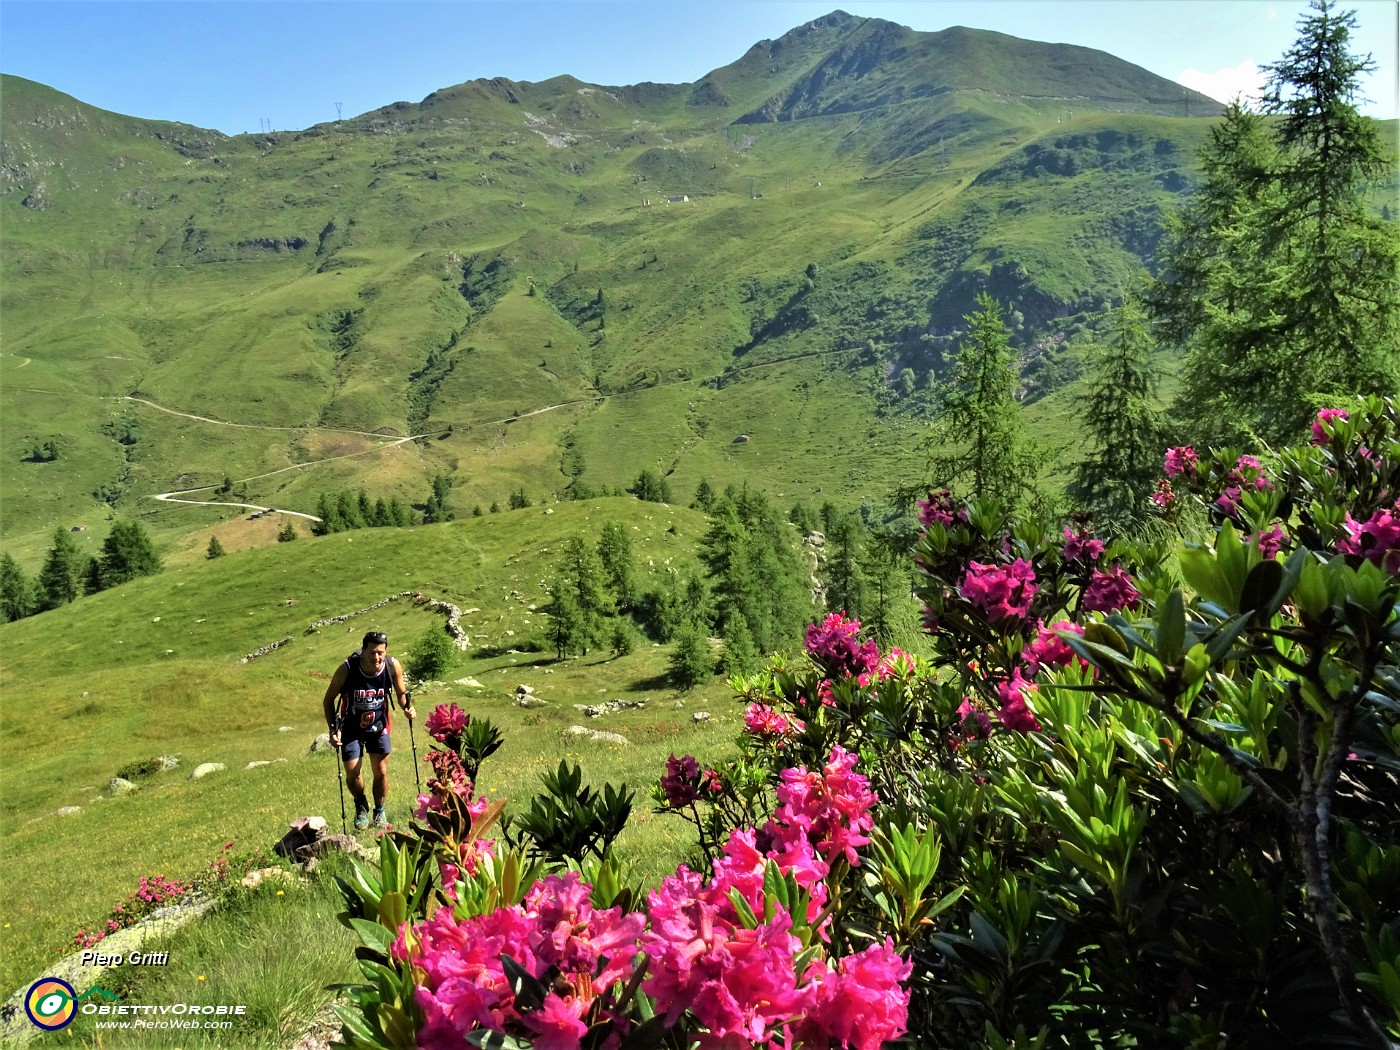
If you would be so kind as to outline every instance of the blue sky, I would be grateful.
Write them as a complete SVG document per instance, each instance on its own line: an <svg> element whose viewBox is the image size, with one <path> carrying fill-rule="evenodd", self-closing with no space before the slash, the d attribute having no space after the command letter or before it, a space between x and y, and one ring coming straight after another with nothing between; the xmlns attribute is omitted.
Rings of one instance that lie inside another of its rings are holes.
<svg viewBox="0 0 1400 1050"><path fill-rule="evenodd" d="M957 25L991 29L1022 37L1096 47L1222 99L1258 84L1257 65L1277 60L1295 36L1295 24L1307 4L1261 0L945 0L610 0L454 0L173 0L157 4L94 0L0 0L0 70L49 85L101 108L141 117L182 121L231 133L294 129L337 118L336 102L347 117L397 101L417 101L437 89L482 76L536 81L567 72L589 83L689 82L740 57L749 46L838 8L931 31ZM1366 83L1367 113L1397 117L1397 0L1342 0L1361 20L1353 49L1372 54L1381 69Z"/></svg>

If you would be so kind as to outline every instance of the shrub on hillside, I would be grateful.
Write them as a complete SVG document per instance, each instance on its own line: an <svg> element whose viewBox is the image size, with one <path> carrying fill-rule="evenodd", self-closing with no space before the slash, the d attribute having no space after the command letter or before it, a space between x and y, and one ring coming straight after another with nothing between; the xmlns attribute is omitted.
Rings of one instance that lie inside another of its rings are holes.
<svg viewBox="0 0 1400 1050"><path fill-rule="evenodd" d="M425 633L407 655L405 669L411 677L419 681L439 678L446 674L461 654L453 640L442 627L432 627Z"/></svg>

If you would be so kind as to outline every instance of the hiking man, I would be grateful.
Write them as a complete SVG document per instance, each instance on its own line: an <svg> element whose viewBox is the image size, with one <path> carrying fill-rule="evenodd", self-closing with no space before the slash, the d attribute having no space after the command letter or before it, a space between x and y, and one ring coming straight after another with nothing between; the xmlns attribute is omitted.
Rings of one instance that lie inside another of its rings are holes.
<svg viewBox="0 0 1400 1050"><path fill-rule="evenodd" d="M374 803L373 821L377 827L387 825L385 807L388 791L387 763L390 751L390 691L411 724L415 720L410 694L406 692L402 669L398 661L387 655L387 634L379 630L365 633L360 650L350 654L336 670L323 698L323 707L332 746L340 748L347 780L355 802L355 828L362 829L370 823L370 812L361 775L362 756L368 754L371 763Z"/></svg>

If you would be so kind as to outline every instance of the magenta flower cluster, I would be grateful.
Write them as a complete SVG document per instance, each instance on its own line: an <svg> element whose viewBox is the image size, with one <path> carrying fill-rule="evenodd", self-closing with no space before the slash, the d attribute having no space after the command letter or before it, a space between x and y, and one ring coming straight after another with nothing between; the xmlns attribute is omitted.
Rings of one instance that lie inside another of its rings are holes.
<svg viewBox="0 0 1400 1050"><path fill-rule="evenodd" d="M1084 610L1090 612L1115 612L1134 605L1141 597L1130 576L1121 565L1113 565L1107 572L1095 570L1082 595L1081 604Z"/></svg>
<svg viewBox="0 0 1400 1050"><path fill-rule="evenodd" d="M926 529L935 523L946 528L956 522L966 523L968 519L966 509L955 499L950 490L944 489L929 495L928 499L917 502L917 518L922 527Z"/></svg>
<svg viewBox="0 0 1400 1050"><path fill-rule="evenodd" d="M470 717L455 703L437 705L425 721L425 729L436 740L454 748L462 733L470 721Z"/></svg>
<svg viewBox="0 0 1400 1050"><path fill-rule="evenodd" d="M1038 589L1031 563L1018 557L1008 565L970 561L959 591L960 596L982 610L988 620L994 624L1024 618L1029 611Z"/></svg>
<svg viewBox="0 0 1400 1050"><path fill-rule="evenodd" d="M873 640L862 643L857 640L861 624L857 621L847 619L842 613L832 613L820 624L809 624L805 637L805 648L814 661L832 678L854 677L874 671L879 667L880 656L877 644Z"/></svg>
<svg viewBox="0 0 1400 1050"><path fill-rule="evenodd" d="M648 895L646 915L591 907L588 886L575 873L545 878L518 905L458 921L447 907L416 927L403 926L391 954L423 975L414 996L426 1019L417 1044L426 1050L461 1047L468 1032L484 1029L527 1037L538 1050L576 1050L593 1026L608 1025L611 1045L619 1045L632 1030L633 1018L619 994L645 965L644 990L668 1025L682 1025L697 1050L728 1050L777 1044L791 1048L850 1047L873 1050L906 1031L911 965L897 954L890 939L834 961L805 951L797 931L817 918L826 899L825 880L836 857L859 863L854 850L867 842L875 797L866 778L854 771L855 758L837 747L819 774L800 769L784 771L775 817L759 832L745 828L732 833L708 880L683 866ZM767 898L763 884L769 863L809 893L807 913L797 917ZM545 987L543 1001L536 1009L518 1010L502 957L510 957ZM750 925L734 902L736 894L761 921Z"/></svg>
<svg viewBox="0 0 1400 1050"><path fill-rule="evenodd" d="M744 725L745 731L757 737L767 739L780 744L804 730L805 724L795 717L786 715L767 705L755 702L750 704L745 712Z"/></svg>
<svg viewBox="0 0 1400 1050"><path fill-rule="evenodd" d="M1343 553L1360 556L1393 573L1400 573L1400 502L1389 509L1379 508L1366 522L1358 522L1348 513L1344 522L1345 536L1337 542L1337 549Z"/></svg>
<svg viewBox="0 0 1400 1050"><path fill-rule="evenodd" d="M474 797L474 786L468 776L460 758L455 752L435 748L429 751L424 760L433 766L434 774L428 781L429 791L418 795L414 818L424 821L430 813L447 813L451 804L449 797L459 798L473 821L490 807L488 799ZM443 885L449 896L454 896L453 888L464 871L468 875L475 874L481 859L492 852L495 846L494 840L477 838L460 846L456 863L439 858L439 867Z"/></svg>
<svg viewBox="0 0 1400 1050"><path fill-rule="evenodd" d="M1042 623L1037 625L1037 637L1023 647L1020 656L1029 674L1033 677L1043 669L1050 668L1066 667L1076 660L1083 666L1087 666L1087 662L1077 657L1059 632L1066 631L1083 636L1083 627L1069 620L1062 620L1048 627Z"/></svg>
<svg viewBox="0 0 1400 1050"><path fill-rule="evenodd" d="M705 795L717 795L723 792L723 781L714 769L702 770L697 760L689 755L678 758L672 753L666 763L665 772L660 781L662 794L668 808L679 809L690 805Z"/></svg>
<svg viewBox="0 0 1400 1050"><path fill-rule="evenodd" d="M1338 421L1344 422L1349 419L1349 415L1344 409L1326 408L1319 411L1311 425L1312 443L1319 446L1327 444Z"/></svg>
<svg viewBox="0 0 1400 1050"><path fill-rule="evenodd" d="M1193 446L1173 446L1168 449L1165 455L1164 470L1168 478L1184 475L1190 478L1197 474L1199 465L1198 456Z"/></svg>
<svg viewBox="0 0 1400 1050"><path fill-rule="evenodd" d="M620 908L601 910L591 907L589 886L574 872L548 876L531 889L521 904L458 922L451 908L439 908L428 921L412 928L403 926L391 950L392 957L418 967L424 975L414 995L426 1018L417 1038L422 1050L458 1050L466 1032L483 1029L527 1035L539 1050L574 1050L589 1028L583 1019L597 999L633 973L633 959L645 920L641 914L624 914ZM507 955L537 979L552 978L541 1009L525 1012L519 1010L501 957ZM627 1016L608 1012L606 1002L599 1004L600 1019L612 1023L619 1037L631 1030Z"/></svg>
<svg viewBox="0 0 1400 1050"><path fill-rule="evenodd" d="M1077 562L1088 564L1096 561L1104 554L1105 546L1103 541L1093 536L1084 525L1074 529L1067 525L1062 532L1066 541L1061 552L1063 559L1068 562Z"/></svg>
<svg viewBox="0 0 1400 1050"><path fill-rule="evenodd" d="M110 934L134 925L146 916L161 907L177 903L191 892L191 886L181 881L160 875L139 877L137 892L130 895L124 903L115 905L102 926L91 932L81 928L75 935L75 943L81 948L89 948Z"/></svg>

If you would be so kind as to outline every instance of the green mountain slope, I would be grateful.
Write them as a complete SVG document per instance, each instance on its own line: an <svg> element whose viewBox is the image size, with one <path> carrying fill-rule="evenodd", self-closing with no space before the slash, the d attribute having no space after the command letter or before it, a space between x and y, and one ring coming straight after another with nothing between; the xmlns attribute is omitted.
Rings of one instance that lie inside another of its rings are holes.
<svg viewBox="0 0 1400 1050"><path fill-rule="evenodd" d="M875 501L915 465L923 398L902 393L896 378L908 368L921 388L941 368L976 290L989 286L1014 312L1016 342L1031 358L1112 299L1153 253L1161 209L1191 182L1190 158L1207 122L1180 117L1182 90L1103 53L956 28L932 35L838 12L764 43L693 85L593 86L566 76L535 84L482 79L305 132L236 137L105 113L35 83L4 78L0 206L4 323L0 376L0 483L7 493L2 540L32 569L55 526L89 524L84 543L100 543L104 517L141 514L162 538L205 526L212 511L155 504L149 494L237 480L248 501L310 511L317 493L352 485L421 502L433 473L451 474L458 514L524 487L537 498L564 492L575 477L591 487L625 485L643 468L665 471L683 493L705 476L752 480L785 495ZM341 431L424 436L422 441L369 452L372 439ZM56 440L58 461L26 462L34 443ZM856 444L861 464L834 450ZM1194 96L1193 116L1213 107Z"/></svg>

